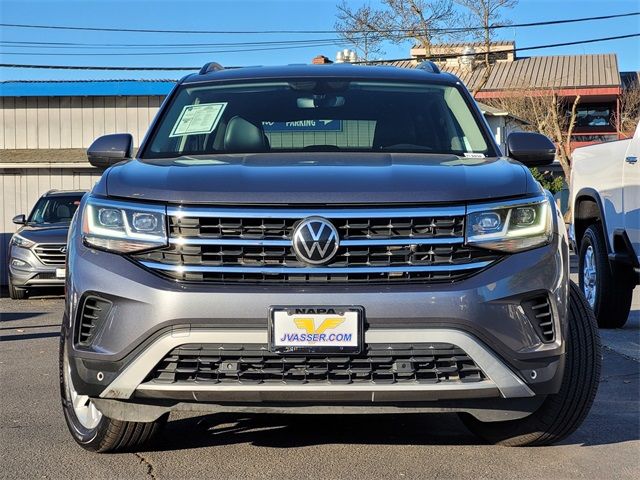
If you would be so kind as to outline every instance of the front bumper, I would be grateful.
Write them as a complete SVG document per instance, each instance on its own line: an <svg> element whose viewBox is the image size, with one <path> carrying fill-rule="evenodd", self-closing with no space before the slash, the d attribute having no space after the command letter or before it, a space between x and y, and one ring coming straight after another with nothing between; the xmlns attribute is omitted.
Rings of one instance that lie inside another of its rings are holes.
<svg viewBox="0 0 640 480"><path fill-rule="evenodd" d="M219 405L310 406L334 405L433 406L439 402L492 402L485 408L496 409L496 402L537 400L558 391L563 371L567 300L568 251L565 237L556 236L550 245L507 257L474 276L454 283L428 284L331 286L270 286L189 284L172 281L148 271L124 257L86 248L72 232L64 327L64 334L69 345L74 386L79 393L91 396L98 406L118 418L122 409L108 402L162 406L157 403L202 402ZM163 357L177 346L208 343L220 344L267 343L267 316L271 305L361 305L365 312L365 343L446 342L462 347L486 374L485 381L471 383L451 382L422 385L280 385L160 384L148 381L148 375ZM101 296L112 302L113 307L89 346L74 345L79 306L87 295ZM520 303L533 295L547 295L552 306L555 337L551 343L542 341ZM474 409L467 403L465 407L446 406L448 410L459 408L467 412ZM509 404L499 409L509 411Z"/></svg>
<svg viewBox="0 0 640 480"><path fill-rule="evenodd" d="M12 285L16 287L36 287L59 286L64 286L65 282L64 275L60 276L60 273L65 271L65 265L46 265L41 262L31 249L11 246L8 265L9 265L9 274ZM14 265L13 259L26 263L26 265Z"/></svg>

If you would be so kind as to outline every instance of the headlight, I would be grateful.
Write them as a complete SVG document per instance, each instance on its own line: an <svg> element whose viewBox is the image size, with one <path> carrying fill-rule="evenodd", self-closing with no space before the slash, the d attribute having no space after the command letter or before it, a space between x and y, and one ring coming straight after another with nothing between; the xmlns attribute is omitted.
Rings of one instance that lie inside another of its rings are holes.
<svg viewBox="0 0 640 480"><path fill-rule="evenodd" d="M25 248L29 248L36 244L35 243L35 242L25 238L18 234L14 234L11 239L11 244L20 247Z"/></svg>
<svg viewBox="0 0 640 480"><path fill-rule="evenodd" d="M528 201L476 206L469 207L467 216L466 229L466 240L467 244L489 249L511 252L515 252L533 248L549 243L551 236L551 207L546 197L541 197Z"/></svg>
<svg viewBox="0 0 640 480"><path fill-rule="evenodd" d="M140 251L167 245L167 237L165 223L165 207L101 199L90 197L87 202L83 214L83 240L86 245L112 251L127 253Z"/></svg>

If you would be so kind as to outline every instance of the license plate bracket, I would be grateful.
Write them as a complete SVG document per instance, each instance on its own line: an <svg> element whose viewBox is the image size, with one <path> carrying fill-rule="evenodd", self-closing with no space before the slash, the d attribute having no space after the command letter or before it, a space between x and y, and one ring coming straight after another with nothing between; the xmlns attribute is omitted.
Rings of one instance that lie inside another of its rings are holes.
<svg viewBox="0 0 640 480"><path fill-rule="evenodd" d="M359 306L272 306L269 310L268 328L269 346L269 351L280 354L357 354L361 352L363 343L363 335L364 309Z"/></svg>

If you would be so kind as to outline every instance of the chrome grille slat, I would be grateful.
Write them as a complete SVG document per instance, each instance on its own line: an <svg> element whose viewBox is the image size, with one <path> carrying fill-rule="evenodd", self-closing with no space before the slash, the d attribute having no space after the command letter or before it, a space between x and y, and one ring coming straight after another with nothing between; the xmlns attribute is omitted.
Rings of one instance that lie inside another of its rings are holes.
<svg viewBox="0 0 640 480"><path fill-rule="evenodd" d="M479 269L487 266L492 262L488 261L457 265L421 266L404 265L393 267L282 267L246 267L242 266L236 267L223 266L183 265L173 265L156 262L143 261L140 262L148 268L165 271L182 272L242 273L252 273L269 275L292 274L308 274L306 275L321 274L378 273L426 272L442 272L459 271Z"/></svg>
<svg viewBox="0 0 640 480"><path fill-rule="evenodd" d="M172 278L184 281L230 283L368 283L453 281L470 275L489 265L499 257L490 251L464 246L465 206L447 207L402 207L293 209L289 208L169 207L169 244L167 248L134 256L145 267ZM338 251L327 265L309 266L297 257L292 246L293 231L300 222L311 216L324 217L334 225L340 239Z"/></svg>
<svg viewBox="0 0 640 480"><path fill-rule="evenodd" d="M433 207L413 207L373 208L369 207L357 208L324 208L302 209L274 208L270 209L260 208L187 207L167 207L167 215L177 217L222 218L286 219L299 219L311 216L317 216L334 219L347 218L374 218L395 217L399 218L416 217L453 217L465 215L465 207L461 206Z"/></svg>
<svg viewBox="0 0 640 480"><path fill-rule="evenodd" d="M66 260L66 254L60 251L67 244L37 244L32 249L34 253L44 265L64 265Z"/></svg>

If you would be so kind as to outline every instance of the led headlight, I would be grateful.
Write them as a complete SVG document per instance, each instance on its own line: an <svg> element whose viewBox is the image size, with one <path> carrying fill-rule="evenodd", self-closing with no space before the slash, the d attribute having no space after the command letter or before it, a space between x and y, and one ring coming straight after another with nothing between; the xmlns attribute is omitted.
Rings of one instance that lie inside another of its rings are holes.
<svg viewBox="0 0 640 480"><path fill-rule="evenodd" d="M13 245L24 248L31 248L34 244L35 246L35 242L31 241L32 240L27 239L16 233L12 236L11 241L10 243Z"/></svg>
<svg viewBox="0 0 640 480"><path fill-rule="evenodd" d="M515 252L533 248L549 243L551 236L551 207L546 197L540 197L529 201L475 206L471 206L468 210L466 225L466 240L467 244L494 250Z"/></svg>
<svg viewBox="0 0 640 480"><path fill-rule="evenodd" d="M165 223L166 213L164 207L128 202L101 199L90 197L87 202L83 215L83 240L86 245L112 251L126 253L136 252L167 245L167 237Z"/></svg>

